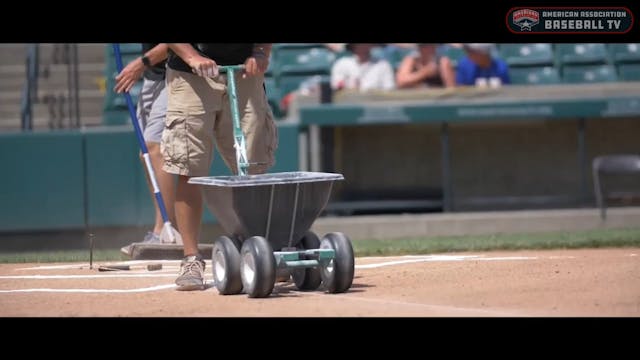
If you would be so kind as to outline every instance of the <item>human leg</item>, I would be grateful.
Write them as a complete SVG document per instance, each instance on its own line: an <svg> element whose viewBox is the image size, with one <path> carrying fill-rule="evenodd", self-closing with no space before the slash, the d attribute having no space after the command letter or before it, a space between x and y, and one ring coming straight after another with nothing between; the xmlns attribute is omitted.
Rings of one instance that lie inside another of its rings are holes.
<svg viewBox="0 0 640 360"><path fill-rule="evenodd" d="M153 131L157 132L157 116L158 110L154 111L154 107L159 107L156 104L160 94L164 87L163 83L159 84L155 81L143 79L143 85L140 93L138 97L137 110L137 116L138 124L143 134L147 146L149 149L149 137L147 134ZM152 232L149 230L141 242L145 243L153 243L160 242L159 234L162 229L162 221L158 222L157 218L159 211L156 204L156 218ZM121 252L131 257L132 244L121 248ZM146 170L145 175L152 199L154 191L150 180ZM145 168L144 159L141 151L140 158L143 168ZM158 173L158 167L153 163L154 172ZM166 109L166 94L164 100L164 112ZM154 198L153 202L156 203Z"/></svg>
<svg viewBox="0 0 640 360"><path fill-rule="evenodd" d="M164 161L160 149L160 145L165 122L167 107L167 92L164 80L155 81L155 91L156 95L154 99L144 132L144 136L150 159L158 185L164 201L164 205L170 222L176 225L176 219L174 210L175 192L175 186L174 175L166 172L162 168ZM156 213L155 220L154 233L160 234L164 226L164 221L156 201L154 199L154 204ZM154 190L150 183L150 191L153 196Z"/></svg>
<svg viewBox="0 0 640 360"><path fill-rule="evenodd" d="M191 74L167 69L167 76L167 115L165 121L165 128L162 135L161 150L164 161L163 169L169 173L178 175L175 197L175 211L177 223L183 239L183 251L185 256L176 282L179 290L196 290L204 287L203 273L204 269L204 262L198 252L198 244L203 208L201 190L199 186L187 183L190 177L208 175L213 153L213 125L220 106L221 89L217 89L204 78Z"/></svg>

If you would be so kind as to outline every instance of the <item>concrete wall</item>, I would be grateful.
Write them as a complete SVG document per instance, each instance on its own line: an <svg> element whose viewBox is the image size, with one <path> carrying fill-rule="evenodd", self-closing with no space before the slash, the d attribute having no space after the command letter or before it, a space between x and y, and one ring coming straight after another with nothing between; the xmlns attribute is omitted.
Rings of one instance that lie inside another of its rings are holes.
<svg viewBox="0 0 640 360"><path fill-rule="evenodd" d="M578 148L578 120L545 121L487 122L449 125L454 210L487 210L507 208L539 208L589 205L594 202L591 169L593 158L599 155L619 153L640 153L640 120L633 118L587 119L585 137L587 153L587 180L582 194ZM442 183L440 129L439 125L411 125L378 125L340 128L335 130L333 157L336 169L344 174L347 180L338 189L337 197L353 189L370 191L373 198L382 189L389 192L401 189L439 189ZM468 201L492 197L540 198L558 197L560 202L547 204L530 202L526 205L480 204ZM627 189L640 191L640 179L631 177L610 178L610 189Z"/></svg>
<svg viewBox="0 0 640 360"><path fill-rule="evenodd" d="M85 225L85 215L87 225L101 227L117 227L136 226L152 224L154 220L153 201L146 184L144 169L138 158L139 148L133 131L129 126L113 127L99 127L84 131L51 131L24 133L20 132L0 134L0 161L3 165L0 180L0 232L64 230L82 229ZM280 145L276 155L276 164L269 172L298 171L298 129L296 125L278 124ZM228 175L229 171L219 157L215 158L210 175ZM208 223L216 222L207 209L203 220Z"/></svg>

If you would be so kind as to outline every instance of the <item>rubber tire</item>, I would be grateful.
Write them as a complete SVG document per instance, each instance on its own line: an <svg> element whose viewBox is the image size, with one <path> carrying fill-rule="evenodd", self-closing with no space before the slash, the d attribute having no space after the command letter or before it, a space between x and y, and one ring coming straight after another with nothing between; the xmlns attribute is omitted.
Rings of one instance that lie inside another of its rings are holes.
<svg viewBox="0 0 640 360"><path fill-rule="evenodd" d="M314 268L298 268L292 270L292 278L298 290L305 291L312 291L317 289L321 285L322 280L319 267ZM317 235L311 231L307 231L297 247L301 250L314 249L320 249L320 241Z"/></svg>
<svg viewBox="0 0 640 360"><path fill-rule="evenodd" d="M332 261L333 268L331 272L328 266L321 266L321 277L326 291L330 293L342 293L348 290L352 285L354 274L354 255L351 242L347 236L340 232L333 232L325 235L322 239L320 244L320 248L331 248L335 250L335 257Z"/></svg>
<svg viewBox="0 0 640 360"><path fill-rule="evenodd" d="M217 237L212 250L212 272L216 287L221 295L230 295L239 294L242 290L242 281L240 271L240 262L239 242L226 236ZM219 279L216 273L216 266L219 262L216 255L219 254L224 262L224 275L222 279Z"/></svg>
<svg viewBox="0 0 640 360"><path fill-rule="evenodd" d="M275 259L272 248L268 241L264 237L258 236L254 236L244 241L240 253L241 260L240 263L240 271L244 290L250 298L259 298L268 297L273 290L275 284L276 270ZM253 263L253 274L249 278L247 270L251 267L251 263Z"/></svg>

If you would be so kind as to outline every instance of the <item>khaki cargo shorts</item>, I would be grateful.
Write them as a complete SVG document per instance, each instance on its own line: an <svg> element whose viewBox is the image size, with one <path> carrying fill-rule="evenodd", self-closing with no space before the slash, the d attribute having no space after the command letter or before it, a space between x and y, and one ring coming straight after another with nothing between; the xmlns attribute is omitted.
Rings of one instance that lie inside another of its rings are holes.
<svg viewBox="0 0 640 360"><path fill-rule="evenodd" d="M219 153L233 174L237 174L237 166L234 146L233 127L226 82L226 75L222 74L213 79L201 77L197 75L167 68L167 93L168 99L165 125L162 135L161 150L164 160L163 168L167 173L189 176L209 176L213 155L214 140ZM236 74L236 87L241 126L245 136L248 161L264 164L249 166L249 173L254 174L265 173L275 162L274 156L278 141L277 129L265 93L263 76L252 76L242 79L241 74Z"/></svg>

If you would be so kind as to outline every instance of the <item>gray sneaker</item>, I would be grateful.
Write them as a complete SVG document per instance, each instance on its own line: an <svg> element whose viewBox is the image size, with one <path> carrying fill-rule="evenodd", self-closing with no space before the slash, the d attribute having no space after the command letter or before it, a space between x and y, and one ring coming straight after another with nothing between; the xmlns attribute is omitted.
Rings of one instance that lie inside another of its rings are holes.
<svg viewBox="0 0 640 360"><path fill-rule="evenodd" d="M151 231L149 231L145 236L142 242L145 243L161 243L160 236Z"/></svg>
<svg viewBox="0 0 640 360"><path fill-rule="evenodd" d="M161 243L160 236L151 231L148 231L143 240L141 243ZM125 255L130 256L132 255L133 244L129 244L129 245L123 247L119 250Z"/></svg>
<svg viewBox="0 0 640 360"><path fill-rule="evenodd" d="M204 283L204 277L205 263L200 255L196 255L192 256L188 256L182 259L179 276L175 281L178 290L184 291L197 290L203 290L205 286Z"/></svg>

